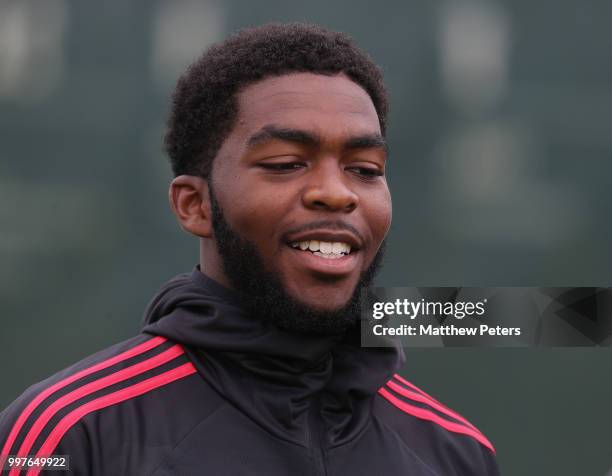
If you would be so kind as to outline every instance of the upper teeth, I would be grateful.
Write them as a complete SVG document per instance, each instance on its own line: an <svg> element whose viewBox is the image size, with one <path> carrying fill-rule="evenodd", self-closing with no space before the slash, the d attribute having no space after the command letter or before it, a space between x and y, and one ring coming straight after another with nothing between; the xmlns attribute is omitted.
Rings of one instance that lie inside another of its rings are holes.
<svg viewBox="0 0 612 476"><path fill-rule="evenodd" d="M340 242L329 242L313 240L304 241L291 243L292 248L299 248L302 250L309 250L313 252L319 251L326 254L349 254L351 250L351 246L349 244Z"/></svg>

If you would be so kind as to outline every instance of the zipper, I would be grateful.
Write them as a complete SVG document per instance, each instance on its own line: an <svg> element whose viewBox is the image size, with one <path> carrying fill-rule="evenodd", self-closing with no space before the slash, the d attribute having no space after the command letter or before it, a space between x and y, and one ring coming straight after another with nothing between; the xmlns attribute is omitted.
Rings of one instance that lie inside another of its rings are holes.
<svg viewBox="0 0 612 476"><path fill-rule="evenodd" d="M325 454L323 438L323 434L321 430L321 426L319 412L320 408L319 399L315 398L311 406L309 413L309 439L316 475L327 476L327 471L325 461Z"/></svg>

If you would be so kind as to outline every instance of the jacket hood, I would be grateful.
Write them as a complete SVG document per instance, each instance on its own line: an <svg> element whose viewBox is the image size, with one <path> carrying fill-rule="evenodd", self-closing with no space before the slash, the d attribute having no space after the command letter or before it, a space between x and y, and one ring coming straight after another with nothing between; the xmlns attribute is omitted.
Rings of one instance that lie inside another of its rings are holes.
<svg viewBox="0 0 612 476"><path fill-rule="evenodd" d="M304 425L307 411L315 400L328 427L330 443L340 444L356 435L368 421L371 401L377 391L397 371L404 358L401 347L360 348L360 326L356 325L343 336L325 336L294 333L281 330L262 320L251 317L241 307L237 294L202 274L197 266L192 273L179 275L164 285L145 311L143 332L163 336L183 344L202 377L222 395L274 435L305 445Z"/></svg>

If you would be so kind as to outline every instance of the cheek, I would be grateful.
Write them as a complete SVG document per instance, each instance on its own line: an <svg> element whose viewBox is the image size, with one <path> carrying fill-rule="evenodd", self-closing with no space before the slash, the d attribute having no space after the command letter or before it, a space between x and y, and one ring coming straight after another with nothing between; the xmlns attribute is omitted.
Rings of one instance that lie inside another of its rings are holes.
<svg viewBox="0 0 612 476"><path fill-rule="evenodd" d="M368 204L368 215L370 219L372 234L378 245L380 244L389 231L392 219L392 204L390 195L387 189L387 193L382 193L376 198L372 197Z"/></svg>
<svg viewBox="0 0 612 476"><path fill-rule="evenodd" d="M256 245L260 252L269 253L275 251L279 241L277 232L279 223L284 215L281 201L274 194L266 193L244 193L230 198L228 203L232 210L231 217L227 217L230 226L244 238Z"/></svg>

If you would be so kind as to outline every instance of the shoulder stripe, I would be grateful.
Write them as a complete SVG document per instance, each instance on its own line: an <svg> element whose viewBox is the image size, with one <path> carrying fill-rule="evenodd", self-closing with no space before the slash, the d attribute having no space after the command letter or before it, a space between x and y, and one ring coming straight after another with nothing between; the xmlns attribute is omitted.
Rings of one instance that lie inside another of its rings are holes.
<svg viewBox="0 0 612 476"><path fill-rule="evenodd" d="M428 394L418 387L402 377L402 376L398 374L394 374L393 377L400 382L409 387L415 391L425 396L438 403L440 403L435 398Z"/></svg>
<svg viewBox="0 0 612 476"><path fill-rule="evenodd" d="M494 447L483 434L461 424L449 421L428 410L411 405L399 399L383 388L377 391L381 395L392 404L401 410L420 419L431 421L435 423L449 431L470 436L495 453Z"/></svg>
<svg viewBox="0 0 612 476"><path fill-rule="evenodd" d="M185 353L180 345L175 345L169 349L149 359L131 366L89 383L65 395L54 402L42 413L33 425L24 440L16 455L23 456L28 455L38 437L53 416L68 405L80 399L97 391L133 377L164 364ZM18 474L18 470L8 474L11 476Z"/></svg>
<svg viewBox="0 0 612 476"><path fill-rule="evenodd" d="M13 426L0 454L1 455L8 455L14 442L26 421L35 409L50 395L77 380L100 370L107 368L115 364L145 352L164 343L167 339L163 337L155 337L124 352L76 373L64 379L45 389L32 400L24 409Z"/></svg>
<svg viewBox="0 0 612 476"><path fill-rule="evenodd" d="M448 407L432 396L421 389L415 385L408 381L398 374L394 374L394 378L400 382L434 402L438 405L444 408L448 411L455 414L455 418L463 419L463 417Z"/></svg>
<svg viewBox="0 0 612 476"><path fill-rule="evenodd" d="M403 396L412 400L426 404L442 413L443 413L463 423L476 431L480 431L475 426L462 416L436 401L421 394L404 388L391 380L387 384L390 389Z"/></svg>
<svg viewBox="0 0 612 476"><path fill-rule="evenodd" d="M65 416L58 424L49 435L37 453L38 458L43 455L50 455L55 449L66 432L84 416L94 411L134 398L175 381L196 373L196 369L190 361L178 367L133 385L109 394L103 396L89 402L77 408ZM42 468L36 468L27 472L27 476L37 476L40 472Z"/></svg>

